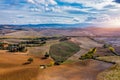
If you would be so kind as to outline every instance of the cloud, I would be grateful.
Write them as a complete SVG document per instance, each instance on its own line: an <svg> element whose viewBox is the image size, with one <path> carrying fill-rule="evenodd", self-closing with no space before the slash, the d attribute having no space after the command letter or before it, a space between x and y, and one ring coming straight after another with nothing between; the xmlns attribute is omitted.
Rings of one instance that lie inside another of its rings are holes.
<svg viewBox="0 0 120 80"><path fill-rule="evenodd" d="M91 17L91 21L88 22L91 23L97 26L104 27L119 27L120 25L119 20L120 22L120 15L114 16L112 16L106 14L100 15L96 16L95 20L94 18L92 19Z"/></svg>
<svg viewBox="0 0 120 80"><path fill-rule="evenodd" d="M35 4L35 1L33 0L28 0L29 3L31 3Z"/></svg>
<svg viewBox="0 0 120 80"><path fill-rule="evenodd" d="M42 4L46 6L51 5L56 5L57 3L53 0L26 0L29 2L35 4Z"/></svg>
<svg viewBox="0 0 120 80"><path fill-rule="evenodd" d="M111 23L113 18L116 21L120 20L113 17L118 17L120 12L120 4L118 4L120 1L120 0L0 0L0 20L0 24L49 24L56 23L63 24L88 24L88 23L97 25L104 24L109 24L110 21Z"/></svg>
<svg viewBox="0 0 120 80"><path fill-rule="evenodd" d="M84 7L91 7L97 9L102 9L107 5L112 4L112 1L114 0L63 0L65 1L61 0L60 0L61 2L72 3L82 4Z"/></svg>

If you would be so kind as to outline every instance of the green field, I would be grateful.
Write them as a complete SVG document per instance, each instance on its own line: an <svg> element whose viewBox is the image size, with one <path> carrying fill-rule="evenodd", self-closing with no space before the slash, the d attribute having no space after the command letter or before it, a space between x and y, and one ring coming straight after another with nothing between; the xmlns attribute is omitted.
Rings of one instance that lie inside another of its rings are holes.
<svg viewBox="0 0 120 80"><path fill-rule="evenodd" d="M50 52L49 50L50 55L55 61L56 62L61 62L59 63L63 62L74 54L80 50L80 47L76 44L72 42L68 41L63 41L65 42L60 42L59 44L55 44L50 47Z"/></svg>

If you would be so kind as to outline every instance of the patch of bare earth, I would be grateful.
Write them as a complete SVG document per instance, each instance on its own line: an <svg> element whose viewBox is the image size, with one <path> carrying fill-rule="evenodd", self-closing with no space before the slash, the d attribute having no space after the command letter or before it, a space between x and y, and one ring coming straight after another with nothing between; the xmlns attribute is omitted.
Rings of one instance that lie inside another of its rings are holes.
<svg viewBox="0 0 120 80"><path fill-rule="evenodd" d="M99 73L110 67L112 64L99 61L91 60L87 60L85 61L81 61L76 63L68 64L57 66L51 67L41 71L37 79L39 80L43 79L41 80L96 80L96 77L98 74Z"/></svg>
<svg viewBox="0 0 120 80"><path fill-rule="evenodd" d="M49 64L51 60L51 59L42 60L41 57L43 56L37 57L36 57L29 55L14 53L10 53L6 51L2 50L0 50L0 58L1 56L0 61L0 80L36 80L36 78L39 72L39 65L45 64ZM26 60L29 58L33 58L34 61L30 64L24 65L22 64L28 61Z"/></svg>

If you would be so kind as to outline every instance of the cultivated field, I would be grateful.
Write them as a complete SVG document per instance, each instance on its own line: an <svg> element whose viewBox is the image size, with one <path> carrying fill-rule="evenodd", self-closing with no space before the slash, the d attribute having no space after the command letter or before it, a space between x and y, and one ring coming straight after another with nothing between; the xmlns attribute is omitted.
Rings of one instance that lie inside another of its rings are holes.
<svg viewBox="0 0 120 80"><path fill-rule="evenodd" d="M76 44L72 42L68 41L64 41L62 42L61 42L57 44L55 44L50 47L50 52L49 50L50 56L56 61L54 62L59 62L57 63L62 62L63 62L76 53L80 50L80 49L79 45Z"/></svg>
<svg viewBox="0 0 120 80"><path fill-rule="evenodd" d="M10 54L5 51L5 52L0 50L0 57L1 55L0 62L0 80L36 80L36 78L39 72L39 65L46 64L44 63L49 64L50 60L51 59L44 60L40 60L42 59L33 56L27 55L16 54L18 55L14 54L10 53L12 54ZM30 57L34 59L34 60L31 64L23 65L26 61L27 63L27 59L30 58Z"/></svg>
<svg viewBox="0 0 120 80"><path fill-rule="evenodd" d="M59 40L63 37L57 38L44 37L40 38L36 37L38 38L3 38L0 40L9 44L16 44L18 43L24 45L27 49L27 51L25 52L10 52L7 50L0 50L0 57L1 55L0 62L0 80L105 80L114 80L111 76L112 75L116 77L120 73L118 72L119 68L118 65L119 63L119 57L112 53L109 49L109 48L103 48L104 42L102 43L88 37L70 37L68 40L62 41ZM97 59L102 60L103 60L104 61L101 61L90 59L84 60L80 60L80 57L85 54L92 49L95 48L95 46L97 50L94 56L97 56ZM55 63L58 59L59 62L59 58L60 56L63 60L61 65L51 65L51 62ZM114 67L112 63L103 62L106 60L110 60L111 62L111 59L117 63ZM33 60L34 61L29 64L25 64L29 58L32 58ZM44 59L46 51L48 53L50 57L49 58L45 58ZM41 69L39 65L43 65L47 66L45 69ZM42 43L44 40L44 44L41 45L41 41ZM119 76L115 79L118 80ZM116 75L113 75L114 71ZM109 75L110 77L111 78L107 78ZM118 49L119 45L117 48L115 47L117 49ZM37 41L37 46L36 44ZM27 46L30 45L32 46ZM102 76L105 75L107 76ZM110 74L109 72L110 70Z"/></svg>
<svg viewBox="0 0 120 80"><path fill-rule="evenodd" d="M47 80L96 80L96 76L101 72L110 67L112 64L98 61L92 60L88 60L84 61L81 61L73 63L66 64L58 66L51 67L46 69L40 74L39 73L38 80L42 79Z"/></svg>

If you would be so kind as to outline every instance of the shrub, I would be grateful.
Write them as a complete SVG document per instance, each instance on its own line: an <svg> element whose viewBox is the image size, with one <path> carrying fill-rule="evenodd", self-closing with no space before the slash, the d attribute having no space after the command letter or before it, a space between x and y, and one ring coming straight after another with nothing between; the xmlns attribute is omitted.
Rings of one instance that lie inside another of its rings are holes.
<svg viewBox="0 0 120 80"><path fill-rule="evenodd" d="M94 54L94 57L100 57L102 55L98 54Z"/></svg>
<svg viewBox="0 0 120 80"><path fill-rule="evenodd" d="M93 55L95 54L97 49L96 48L96 47L92 49L87 53L81 56L79 59L83 60L86 59L92 59L96 56Z"/></svg>
<svg viewBox="0 0 120 80"><path fill-rule="evenodd" d="M28 58L27 62L28 60L30 63L33 62L33 58Z"/></svg>
<svg viewBox="0 0 120 80"><path fill-rule="evenodd" d="M57 61L53 64L56 65L60 65L62 63L58 61Z"/></svg>
<svg viewBox="0 0 120 80"><path fill-rule="evenodd" d="M23 65L27 65L31 63L31 62L28 61L28 62L23 63Z"/></svg>
<svg viewBox="0 0 120 80"><path fill-rule="evenodd" d="M82 58L79 59L83 60L86 59L90 59L94 58L92 54L87 54L89 53L86 54L80 57Z"/></svg>
<svg viewBox="0 0 120 80"><path fill-rule="evenodd" d="M112 45L106 44L105 44L104 43L103 48L108 48Z"/></svg>
<svg viewBox="0 0 120 80"><path fill-rule="evenodd" d="M113 54L118 55L113 47L109 47L109 49Z"/></svg>
<svg viewBox="0 0 120 80"><path fill-rule="evenodd" d="M50 55L46 52L44 56L46 58L50 57L48 56Z"/></svg>
<svg viewBox="0 0 120 80"><path fill-rule="evenodd" d="M56 63L54 61L50 61L50 63L46 66L49 67L50 67L54 65Z"/></svg>
<svg viewBox="0 0 120 80"><path fill-rule="evenodd" d="M64 37L59 40L60 41L66 41L70 39L71 38Z"/></svg>
<svg viewBox="0 0 120 80"><path fill-rule="evenodd" d="M109 49L111 52L115 52L115 49L113 47L109 47Z"/></svg>
<svg viewBox="0 0 120 80"><path fill-rule="evenodd" d="M92 49L87 53L91 54L95 54L97 49L96 47Z"/></svg>

